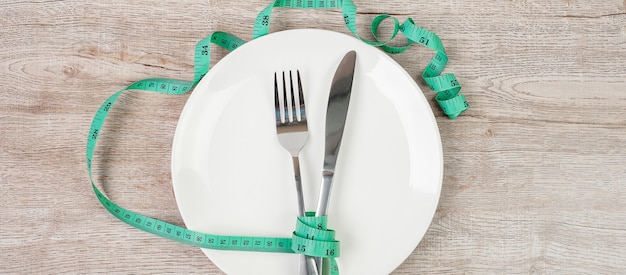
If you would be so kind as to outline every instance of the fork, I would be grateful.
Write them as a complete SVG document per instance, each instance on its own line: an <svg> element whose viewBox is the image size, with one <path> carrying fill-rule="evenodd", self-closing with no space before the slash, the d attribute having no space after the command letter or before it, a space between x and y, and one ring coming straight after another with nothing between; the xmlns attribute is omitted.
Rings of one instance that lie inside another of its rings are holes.
<svg viewBox="0 0 626 275"><path fill-rule="evenodd" d="M297 92L294 87L292 72L290 70L288 78L289 83L286 83L287 79L283 70L282 75L282 83L278 82L278 76L276 72L274 75L274 91L275 113L276 127L278 139L281 146L291 154L293 163L298 209L298 216L304 216L305 212L300 170L299 154L306 143L308 138L308 130L305 104L300 73L297 69ZM300 263L300 274L313 275L318 275L315 259L301 254ZM282 92L279 87L282 84ZM289 92L286 85L289 84Z"/></svg>

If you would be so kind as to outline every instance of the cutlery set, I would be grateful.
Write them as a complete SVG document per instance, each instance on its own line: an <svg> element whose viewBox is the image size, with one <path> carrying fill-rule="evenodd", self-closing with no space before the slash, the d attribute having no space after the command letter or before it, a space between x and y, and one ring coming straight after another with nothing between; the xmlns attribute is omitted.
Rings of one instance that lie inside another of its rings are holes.
<svg viewBox="0 0 626 275"><path fill-rule="evenodd" d="M306 105L300 72L290 72L274 73L274 93L276 128L278 140L282 147L290 153L292 157L299 216L305 216L304 203L300 170L299 154L307 142L308 130L306 112ZM350 51L343 58L337 68L331 84L326 114L325 127L325 147L322 171L322 178L317 208L314 216L325 216L327 212L336 164L342 138L349 105L356 60L356 51ZM315 275L322 274L323 267L321 258L315 258L301 254L300 263L300 275Z"/></svg>

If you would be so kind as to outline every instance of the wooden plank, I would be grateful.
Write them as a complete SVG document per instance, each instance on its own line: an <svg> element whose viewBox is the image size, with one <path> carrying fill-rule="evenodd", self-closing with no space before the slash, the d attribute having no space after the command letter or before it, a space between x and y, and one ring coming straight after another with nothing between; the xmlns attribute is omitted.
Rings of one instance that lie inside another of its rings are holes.
<svg viewBox="0 0 626 275"><path fill-rule="evenodd" d="M357 1L359 34L370 39L369 20L381 13L390 13L402 21L409 17L441 37L450 59L446 72L456 73L472 108L454 121L447 119L432 100L433 96L419 76L434 52L417 46L392 57L414 77L433 107L441 133L445 164L444 181L439 207L432 224L421 244L393 274L620 274L626 270L626 46L626 2L617 0L593 2L578 0L542 1L395 1ZM214 31L227 31L249 41L257 13L267 5L268 1L138 1L128 2L117 0L98 3L71 0L42 2L6 1L0 11L0 141L0 236L0 273L15 274L68 273L190 273L223 274L200 250L156 237L132 228L115 219L100 206L89 186L84 154L86 136L93 114L107 97L138 79L161 77L192 80L194 43ZM96 153L95 179L113 200L137 212L182 225L171 187L170 148L178 117L188 96L171 96L132 91L122 96L106 125ZM271 32L299 28L321 28L349 34L337 9L324 11L276 9L271 22ZM214 46L211 53L213 65L228 53ZM391 26L383 25L382 32L388 34Z"/></svg>

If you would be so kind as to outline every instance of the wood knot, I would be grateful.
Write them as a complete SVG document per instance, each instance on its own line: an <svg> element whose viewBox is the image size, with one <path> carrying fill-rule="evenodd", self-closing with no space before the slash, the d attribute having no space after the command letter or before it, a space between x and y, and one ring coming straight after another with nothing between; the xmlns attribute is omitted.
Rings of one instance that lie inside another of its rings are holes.
<svg viewBox="0 0 626 275"><path fill-rule="evenodd" d="M491 129L487 129L486 133L485 131L485 136L490 137L494 137L495 135L494 131Z"/></svg>
<svg viewBox="0 0 626 275"><path fill-rule="evenodd" d="M64 66L63 67L63 73L67 76L72 77L76 76L79 72L74 66L70 65L66 65Z"/></svg>

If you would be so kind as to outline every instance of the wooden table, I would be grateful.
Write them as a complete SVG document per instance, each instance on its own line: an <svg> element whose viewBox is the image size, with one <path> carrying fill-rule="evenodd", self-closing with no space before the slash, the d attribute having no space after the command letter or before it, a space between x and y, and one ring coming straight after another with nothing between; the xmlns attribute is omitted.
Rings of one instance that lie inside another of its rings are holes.
<svg viewBox="0 0 626 275"><path fill-rule="evenodd" d="M402 21L411 16L417 24L441 36L450 59L446 72L455 72L472 107L455 121L444 117L420 76L433 52L418 45L394 57L416 80L431 103L441 132L445 167L440 203L431 226L420 245L393 274L620 274L626 271L626 1L540 0L502 1L374 1L356 0L359 32L367 37L370 20L379 13L390 13ZM42 274L71 273L189 273L222 274L199 249L172 242L129 227L106 212L94 196L85 167L85 142L93 114L108 96L137 80L152 77L192 79L194 43L214 31L226 31L250 40L254 18L269 1L131 1L112 0L105 3L77 0L33 2L8 0L0 8L0 251L0 273ZM188 95L172 96L134 92L123 95L112 114L98 145L94 178L113 201L143 214L182 225L171 187L170 160L171 144L177 121ZM318 11L278 9L272 19L272 31L301 28L321 28L348 34L339 10ZM214 46L211 55L215 63L228 52Z"/></svg>

